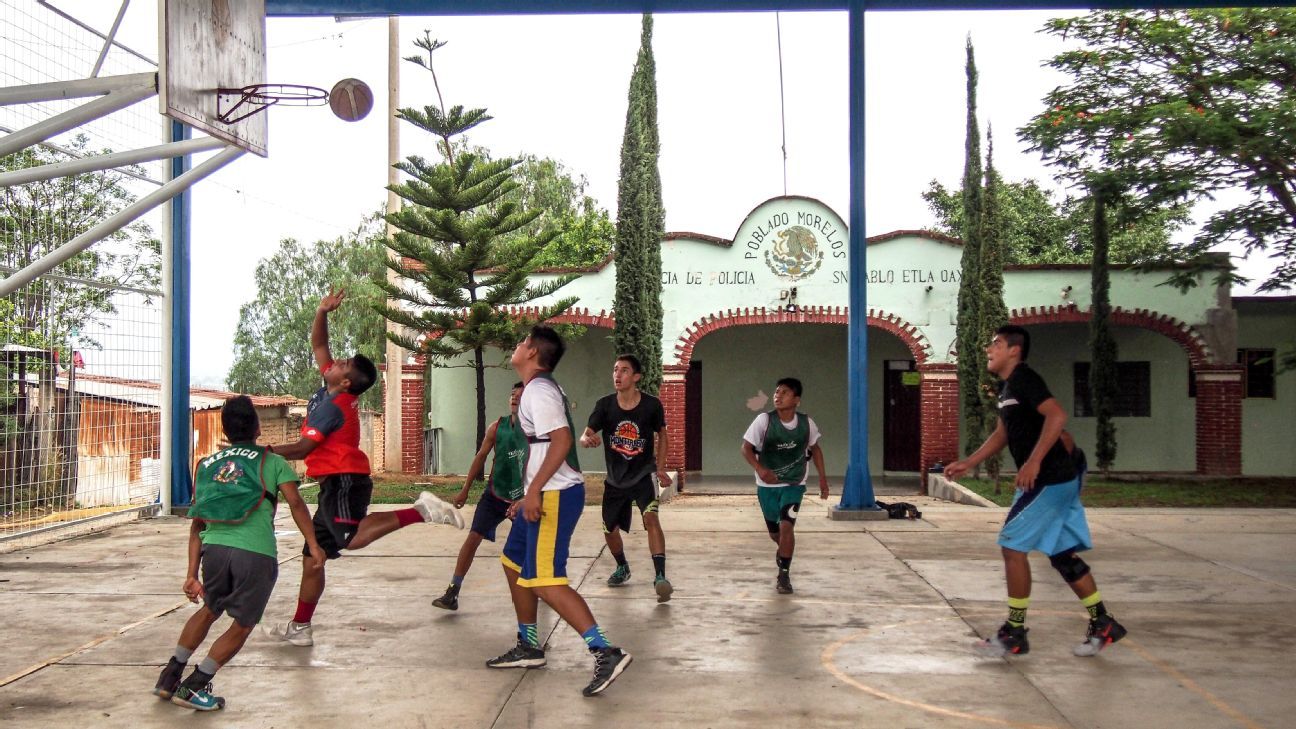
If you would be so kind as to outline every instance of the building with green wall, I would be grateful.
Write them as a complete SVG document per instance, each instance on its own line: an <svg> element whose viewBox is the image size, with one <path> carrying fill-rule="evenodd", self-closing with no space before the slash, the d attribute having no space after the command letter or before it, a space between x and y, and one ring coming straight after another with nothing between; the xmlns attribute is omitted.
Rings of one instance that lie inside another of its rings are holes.
<svg viewBox="0 0 1296 729"><path fill-rule="evenodd" d="M955 332L961 249L959 240L923 231L899 231L867 239L869 267L865 280L850 281L847 260L848 232L840 216L815 199L781 196L758 205L727 239L693 233L669 233L662 242L664 380L661 392L673 436L669 467L712 475L740 475L748 470L739 453L741 435L756 413L772 408L768 398L778 377L797 376L806 385L801 407L819 422L828 471L840 477L846 467L848 286L868 285L870 462L873 472L919 472L956 457L959 449ZM1296 298L1230 297L1230 292L1206 281L1185 293L1161 284L1167 274L1116 267L1112 272L1113 323L1122 363L1116 471L1272 475L1296 472L1296 449L1282 445L1296 420L1296 373L1275 374L1273 354L1296 338ZM1013 321L1028 326L1035 339L1030 359L1071 417L1068 427L1082 446L1093 447L1094 425L1085 397L1090 275L1087 266L1010 266L1005 273L1005 299ZM471 369L410 366L402 376L406 412L385 422L402 423L405 446L425 452L424 471L464 472L474 453L475 399ZM558 294L580 299L561 321L585 326L585 334L573 341L556 374L572 401L578 428L596 399L611 392L614 260L582 273ZM504 414L514 374L506 366L507 353L499 352L486 380L490 410ZM602 457L591 451L586 466L599 471Z"/></svg>

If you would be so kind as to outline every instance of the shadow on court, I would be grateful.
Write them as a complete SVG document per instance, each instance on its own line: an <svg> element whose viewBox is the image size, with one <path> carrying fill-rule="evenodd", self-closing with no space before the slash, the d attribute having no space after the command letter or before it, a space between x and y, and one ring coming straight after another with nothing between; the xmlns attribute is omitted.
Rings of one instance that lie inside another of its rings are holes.
<svg viewBox="0 0 1296 729"><path fill-rule="evenodd" d="M634 663L601 698L581 697L593 666L578 635L541 608L541 636L548 641L548 667L528 671L487 669L483 661L511 647L516 627L497 557L499 546L484 542L453 614L433 609L429 602L443 591L464 532L417 524L330 565L328 589L315 616L315 646L302 648L276 644L257 633L214 681L227 710L202 717L151 696L150 690L192 608L181 604L187 522L176 518L151 519L114 528L104 536L74 539L0 556L0 725L31 727L167 727L198 718L207 726L572 727L588 726L813 727L1276 727L1288 725L1296 704L1289 671L1296 630L1289 606L1296 595L1296 510L1091 510L1095 550L1087 555L1108 606L1130 630L1130 637L1094 658L1073 658L1070 648L1083 637L1087 615L1044 558L1032 558L1036 584L1028 618L1032 653L1008 660L975 658L968 647L1001 624L1006 609L996 533L1006 510L949 505L914 496L925 517L922 521L844 522L826 519L827 502L807 498L800 517L791 597L774 593L774 554L753 496L685 495L662 507L675 599L656 604L646 540L638 527L625 540L634 577L622 588L605 586L615 563L606 553L595 507L586 507L567 568L612 640L634 654ZM266 621L291 618L300 570L300 538L284 513L279 517L281 573Z"/></svg>

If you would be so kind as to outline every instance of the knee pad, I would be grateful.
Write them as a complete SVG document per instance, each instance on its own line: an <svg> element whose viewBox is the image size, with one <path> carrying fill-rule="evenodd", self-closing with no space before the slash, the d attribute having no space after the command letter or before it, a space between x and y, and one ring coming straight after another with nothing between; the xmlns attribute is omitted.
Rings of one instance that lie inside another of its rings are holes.
<svg viewBox="0 0 1296 729"><path fill-rule="evenodd" d="M1066 551L1049 557L1051 564L1067 583L1072 583L1082 578L1090 573L1090 567L1072 550Z"/></svg>

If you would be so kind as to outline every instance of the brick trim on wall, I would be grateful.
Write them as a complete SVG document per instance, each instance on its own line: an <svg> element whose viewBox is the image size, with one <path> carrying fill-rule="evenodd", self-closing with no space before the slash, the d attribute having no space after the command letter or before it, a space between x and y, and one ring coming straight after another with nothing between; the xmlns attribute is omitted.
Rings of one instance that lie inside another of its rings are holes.
<svg viewBox="0 0 1296 729"><path fill-rule="evenodd" d="M793 323L845 325L849 323L848 307L806 306L795 310L756 308L731 309L707 315L685 328L675 347L677 365L687 366L697 343L706 335L718 330L736 326ZM892 314L875 309L868 309L867 326L880 329L896 336L904 342L920 365L931 356L931 345L917 327Z"/></svg>
<svg viewBox="0 0 1296 729"><path fill-rule="evenodd" d="M1195 414L1196 450L1196 469L1199 474L1229 476L1242 474L1242 402L1245 367L1241 365L1208 365L1193 368L1196 382Z"/></svg>
<svg viewBox="0 0 1296 729"><path fill-rule="evenodd" d="M1193 368L1212 363L1212 352L1204 337L1193 327L1175 318L1146 309L1128 310L1115 306L1111 311L1110 324L1118 326L1130 326L1144 328L1161 334L1180 345L1186 353ZM1012 310L1009 322L1023 326L1062 323L1090 323L1092 310L1070 306L1032 307Z"/></svg>
<svg viewBox="0 0 1296 729"><path fill-rule="evenodd" d="M920 463L921 487L926 494L926 479L931 466L937 463L948 464L958 459L959 451L960 412L959 403L959 383L957 365L949 363L932 363L917 366L921 374L920 387Z"/></svg>
<svg viewBox="0 0 1296 729"><path fill-rule="evenodd" d="M402 473L417 474L423 471L423 434L426 417L424 410L426 388L425 369L425 357L416 356L416 364L403 364L401 368L401 414L399 424L401 436L401 452L400 469Z"/></svg>

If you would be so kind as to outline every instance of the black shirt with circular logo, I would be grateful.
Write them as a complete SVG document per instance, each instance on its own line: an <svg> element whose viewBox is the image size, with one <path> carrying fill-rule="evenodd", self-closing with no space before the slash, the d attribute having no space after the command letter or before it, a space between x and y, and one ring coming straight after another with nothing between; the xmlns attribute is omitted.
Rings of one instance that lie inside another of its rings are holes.
<svg viewBox="0 0 1296 729"><path fill-rule="evenodd" d="M603 433L603 443L607 469L606 484L618 488L631 487L657 470L653 436L666 426L664 411L659 398L641 393L639 402L632 410L622 410L614 393L597 400L587 424L592 431Z"/></svg>

